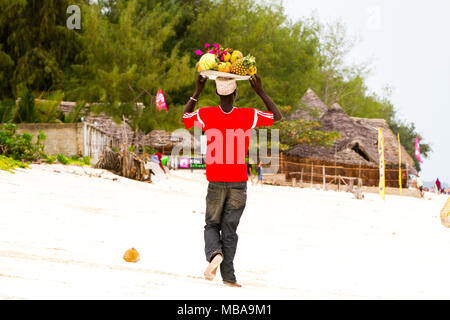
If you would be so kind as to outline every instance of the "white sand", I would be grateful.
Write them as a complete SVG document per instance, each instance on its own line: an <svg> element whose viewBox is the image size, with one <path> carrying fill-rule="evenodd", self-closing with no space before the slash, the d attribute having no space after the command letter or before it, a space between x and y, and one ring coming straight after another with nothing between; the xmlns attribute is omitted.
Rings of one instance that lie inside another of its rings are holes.
<svg viewBox="0 0 450 320"><path fill-rule="evenodd" d="M241 289L225 287L218 279L210 283L202 278L206 264L203 251L203 236L205 201L207 183L203 175L186 171L171 172L170 178L153 185L120 178L101 170L88 169L90 173L102 174L101 178L75 174L84 172L80 167L39 165L30 170L18 170L14 175L0 170L0 299L43 299L90 298L111 299L345 299L450 298L450 230L440 225L439 212L447 198L443 196L429 196L432 200L390 196L384 202L376 194L366 194L364 200L357 200L349 193L273 186L255 187L249 186L247 207L238 230L240 237L235 264L238 280L245 286ZM133 246L141 253L141 261L136 264L125 262L122 258L124 251Z"/></svg>

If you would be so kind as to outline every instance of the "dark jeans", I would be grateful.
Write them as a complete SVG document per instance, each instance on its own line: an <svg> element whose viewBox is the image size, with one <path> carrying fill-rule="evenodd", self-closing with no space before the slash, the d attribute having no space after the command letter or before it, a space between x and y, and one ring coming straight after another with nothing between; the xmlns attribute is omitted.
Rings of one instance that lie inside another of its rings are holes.
<svg viewBox="0 0 450 320"><path fill-rule="evenodd" d="M234 270L233 262L236 251L238 239L236 232L240 219L246 205L247 193L247 182L209 182L206 200L206 209L204 239L205 237L205 252L207 261L210 262L215 255L219 253L223 255L223 261L220 266L221 275L223 280L232 282L236 281Z"/></svg>

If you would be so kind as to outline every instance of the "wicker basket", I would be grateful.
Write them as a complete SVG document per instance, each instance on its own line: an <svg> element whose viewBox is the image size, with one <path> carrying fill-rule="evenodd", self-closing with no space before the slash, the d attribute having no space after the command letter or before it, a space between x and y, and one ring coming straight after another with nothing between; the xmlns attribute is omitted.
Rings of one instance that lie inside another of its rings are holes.
<svg viewBox="0 0 450 320"><path fill-rule="evenodd" d="M221 72L212 70L208 70L204 71L201 71L200 74L201 75L205 77L208 77L208 79L213 80L214 80L219 77L223 78L239 80L249 80L251 76L242 76L230 73Z"/></svg>

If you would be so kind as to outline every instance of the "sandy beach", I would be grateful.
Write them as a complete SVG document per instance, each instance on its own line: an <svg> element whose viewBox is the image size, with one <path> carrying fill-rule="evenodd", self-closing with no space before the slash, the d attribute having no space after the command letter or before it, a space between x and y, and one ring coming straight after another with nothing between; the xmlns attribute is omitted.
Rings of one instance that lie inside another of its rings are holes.
<svg viewBox="0 0 450 320"><path fill-rule="evenodd" d="M357 201L351 193L275 186L254 187L249 184L247 206L238 229L239 241L235 264L238 279L244 286L239 289L224 286L218 277L212 283L203 279L203 272L207 264L203 251L203 236L205 201L207 182L202 172L171 171L168 179L151 184L121 178L103 170L59 165L31 165L32 169L20 169L13 174L0 170L0 299L450 299L450 278L446 273L450 266L450 231L440 224L439 213L446 200L445 196L427 194L426 199L388 195L384 201L376 194L365 194L365 199ZM135 264L122 260L125 250L135 247L141 255L141 261Z"/></svg>

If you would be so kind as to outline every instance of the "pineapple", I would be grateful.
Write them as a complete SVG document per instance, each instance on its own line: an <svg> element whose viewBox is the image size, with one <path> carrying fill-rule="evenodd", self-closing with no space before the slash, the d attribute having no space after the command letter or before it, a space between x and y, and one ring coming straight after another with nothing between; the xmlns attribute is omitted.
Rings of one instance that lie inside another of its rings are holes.
<svg viewBox="0 0 450 320"><path fill-rule="evenodd" d="M235 74L243 76L248 75L249 75L254 72L256 73L256 62L254 57L250 55L248 55L245 57L237 60L232 64L231 68L231 72Z"/></svg>
<svg viewBox="0 0 450 320"><path fill-rule="evenodd" d="M243 59L239 59L233 63L231 67L231 71L233 74L242 75L242 76L246 75L247 71L244 66Z"/></svg>

